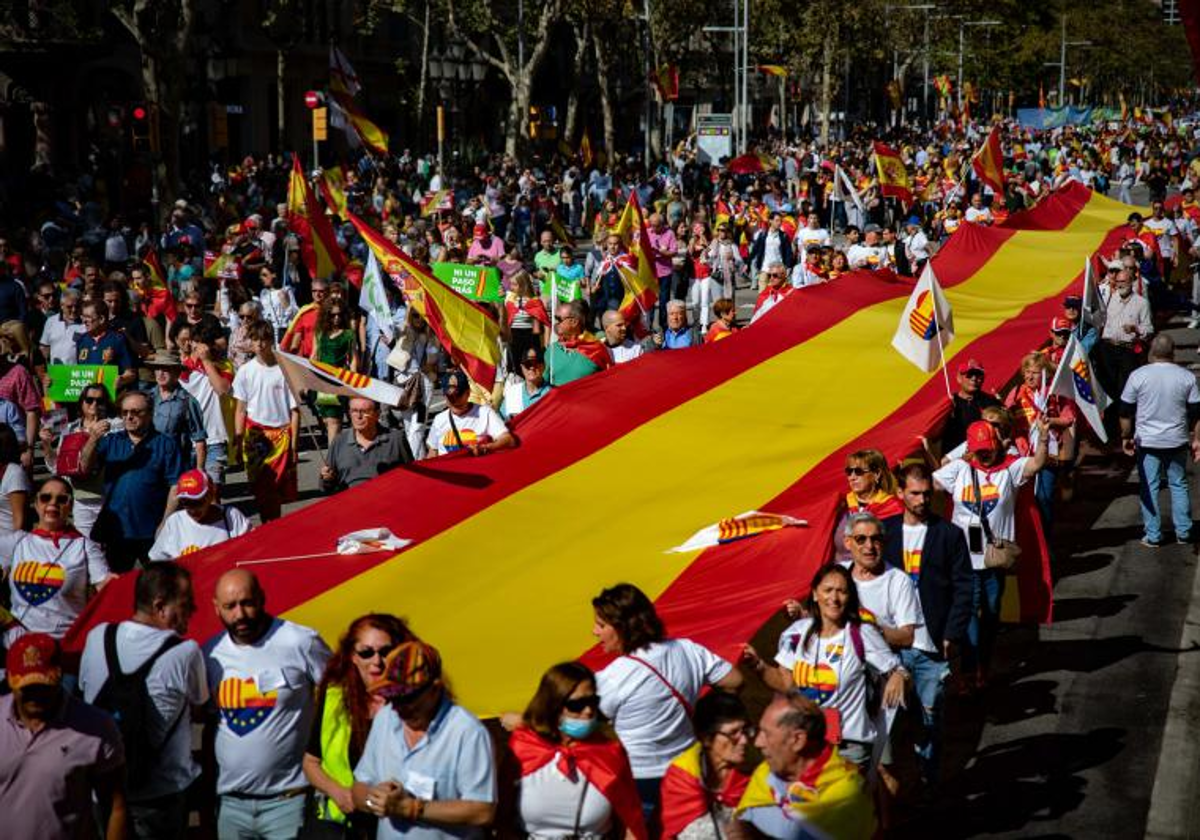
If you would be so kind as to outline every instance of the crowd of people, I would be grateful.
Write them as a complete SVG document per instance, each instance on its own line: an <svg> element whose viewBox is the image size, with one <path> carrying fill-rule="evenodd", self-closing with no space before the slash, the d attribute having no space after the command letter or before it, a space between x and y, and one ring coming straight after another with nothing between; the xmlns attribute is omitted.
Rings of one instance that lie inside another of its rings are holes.
<svg viewBox="0 0 1200 840"><path fill-rule="evenodd" d="M1188 157L1188 137L1160 125L1030 132L1003 125L1007 180L1002 196L962 170L981 134L891 134L914 179L911 205L882 195L865 133L829 147L777 139L759 149L764 171L734 175L703 163L687 143L650 176L623 166L588 171L562 158L522 167L501 157L450 179L423 157L363 158L338 182L348 206L421 264L464 264L498 269L502 359L493 392L477 388L395 284L385 283L389 320L358 299L367 246L324 189L348 267L335 276L314 276L284 201L289 167L273 156L216 173L207 189L175 204L160 231L104 209L82 183L64 187L59 201L0 240L0 562L8 694L0 700L0 803L16 836L81 837L98 827L109 837L184 837L191 815L220 838L479 836L491 831L541 837L870 837L890 824L907 773L928 796L939 790L946 692L978 697L988 688L1004 590L1020 552L1022 526L1050 531L1084 453L1137 458L1147 547L1164 544L1158 489L1169 484L1175 540L1192 539L1185 459L1200 456L1200 392L1162 329L1170 317L1200 308L1200 283L1190 261L1200 253L1200 165ZM783 298L859 269L915 276L961 225L993 225L1072 180L1097 190L1149 186L1151 212L1133 213L1116 252L1101 255L1092 296L1067 296L1042 345L1023 357L1016 386L993 392L978 361L963 361L942 434L897 463L869 448L846 457L847 490L827 559L783 607L792 621L767 652L747 645L736 662L666 633L650 599L630 583L608 587L592 601L603 669L569 661L548 668L524 709L487 726L456 703L436 643L392 614L358 617L331 650L313 630L270 615L267 594L248 570L227 572L212 592L194 593L180 558L244 534L296 499L303 430L318 446L320 490L338 493L415 459L456 454L481 456L520 445L509 423L558 386L647 356L719 341L764 319ZM399 404L292 390L279 360L281 352L395 383ZM1104 419L1115 446L1109 451L1076 405L1046 388L1073 339L1114 404ZM140 569L131 618L91 630L79 663L65 662L59 643L89 601L117 575ZM645 208L658 305L630 316L622 272L631 257L618 220L631 195ZM58 365L106 365L116 370L81 387L73 402L50 401L51 379ZM225 630L201 645L184 637L198 600L210 598ZM253 507L229 503L229 472L244 468ZM745 318L735 297L746 288L758 296Z"/></svg>

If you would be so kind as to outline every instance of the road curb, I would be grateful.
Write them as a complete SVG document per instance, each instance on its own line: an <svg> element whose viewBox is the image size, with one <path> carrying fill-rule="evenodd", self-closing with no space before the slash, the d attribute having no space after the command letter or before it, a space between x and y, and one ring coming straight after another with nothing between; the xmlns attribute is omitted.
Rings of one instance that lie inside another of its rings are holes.
<svg viewBox="0 0 1200 840"><path fill-rule="evenodd" d="M1200 786L1200 754L1196 751L1200 740L1200 653L1188 650L1200 642L1200 563L1193 576L1190 602L1181 633L1177 669L1162 737L1162 744L1155 776L1145 834L1146 840L1173 840L1200 837L1200 800L1196 797Z"/></svg>

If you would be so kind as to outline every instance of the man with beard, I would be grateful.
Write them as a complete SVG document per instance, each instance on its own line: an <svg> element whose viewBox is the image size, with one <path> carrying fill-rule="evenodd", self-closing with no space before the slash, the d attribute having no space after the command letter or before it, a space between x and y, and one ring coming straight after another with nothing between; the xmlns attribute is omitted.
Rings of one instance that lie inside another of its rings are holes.
<svg viewBox="0 0 1200 840"><path fill-rule="evenodd" d="M243 569L232 569L220 577L214 591L214 609L226 630L204 644L209 688L219 714L210 724L215 730L214 750L217 767L218 835L222 837L253 836L265 838L295 838L302 827L308 784L302 770L303 753L310 731L314 707L314 694L331 653L316 631L270 615L265 608L266 597L255 575Z"/></svg>

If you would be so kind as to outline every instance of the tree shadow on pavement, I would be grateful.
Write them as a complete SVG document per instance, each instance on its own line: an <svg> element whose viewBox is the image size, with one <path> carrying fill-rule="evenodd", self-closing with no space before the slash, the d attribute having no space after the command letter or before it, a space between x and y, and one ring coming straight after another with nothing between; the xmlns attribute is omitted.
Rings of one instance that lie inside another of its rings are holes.
<svg viewBox="0 0 1200 840"><path fill-rule="evenodd" d="M1123 635L1096 639L1082 639L1044 640L1026 650L1021 658L1010 665L1005 674L1007 680L1015 682L1033 675L1060 672L1092 673L1109 667L1131 656L1146 653L1159 653L1172 655L1200 651L1200 643L1188 648L1167 647L1146 643L1141 636Z"/></svg>
<svg viewBox="0 0 1200 840"><path fill-rule="evenodd" d="M979 751L969 766L955 778L948 781L941 796L928 807L912 812L909 819L889 832L890 838L962 838L991 833L1018 832L1027 837L1039 836L1026 828L1043 820L1054 821L1078 808L1083 802L1087 781L1079 773L1108 762L1123 752L1125 729L1099 728L1084 734L1052 733L1032 736L992 745Z"/></svg>
<svg viewBox="0 0 1200 840"><path fill-rule="evenodd" d="M1052 566L1052 574L1056 583L1066 578L1090 573L1106 568L1116 560L1115 554L1107 552L1099 552L1080 557L1076 556L1056 559Z"/></svg>
<svg viewBox="0 0 1200 840"><path fill-rule="evenodd" d="M1122 612L1127 606L1139 597L1135 593L1092 598L1086 597L1056 599L1053 606L1053 620L1057 623L1078 620L1086 618L1107 618L1115 616Z"/></svg>

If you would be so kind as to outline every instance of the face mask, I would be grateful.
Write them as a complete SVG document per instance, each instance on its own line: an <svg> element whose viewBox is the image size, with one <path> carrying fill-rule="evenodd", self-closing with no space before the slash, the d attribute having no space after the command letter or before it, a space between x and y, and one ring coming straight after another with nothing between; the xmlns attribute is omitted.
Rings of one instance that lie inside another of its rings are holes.
<svg viewBox="0 0 1200 840"><path fill-rule="evenodd" d="M581 718L563 717L559 724L560 733L574 740L581 740L585 739L595 732L599 724L598 718L581 719Z"/></svg>

